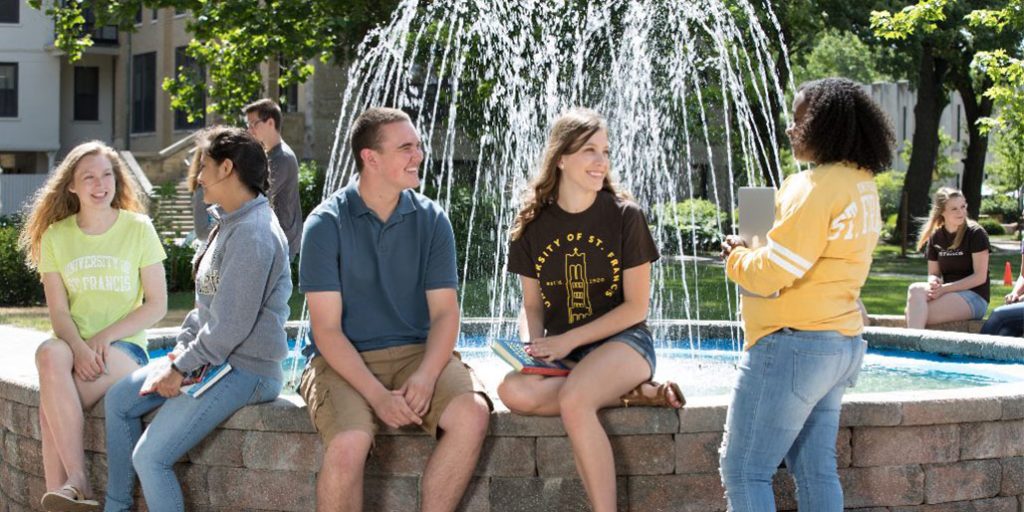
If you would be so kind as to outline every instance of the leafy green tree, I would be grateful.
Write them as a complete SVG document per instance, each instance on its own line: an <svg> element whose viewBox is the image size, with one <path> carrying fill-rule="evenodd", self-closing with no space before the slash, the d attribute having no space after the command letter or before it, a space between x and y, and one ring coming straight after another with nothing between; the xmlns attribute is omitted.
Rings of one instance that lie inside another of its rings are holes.
<svg viewBox="0 0 1024 512"><path fill-rule="evenodd" d="M989 167L988 171L993 180L994 187L1000 192L1007 193L1012 192L1018 199L1018 208L1024 208L1021 202L1024 198L1024 133L1016 133L1008 130L999 132L995 135L994 150L996 157Z"/></svg>
<svg viewBox="0 0 1024 512"><path fill-rule="evenodd" d="M948 102L948 91L957 90L963 101L969 139L963 162L964 170L961 186L967 199L971 216L978 216L986 153L988 149L988 134L983 129L982 120L993 114L994 98L987 94L994 84L993 78L971 66L976 55L985 52L1004 52L1020 55L1020 36L997 31L975 32L970 31L974 12L1005 5L1005 0L924 0L896 12L880 11L872 12L872 27L878 36L893 42L895 48L917 55L917 79L918 101L915 111L916 126L913 142L914 148L905 183L908 212L911 218L924 217L928 212L932 172L939 154L938 125L942 111Z"/></svg>
<svg viewBox="0 0 1024 512"><path fill-rule="evenodd" d="M806 56L793 55L793 66L794 82L798 84L814 79L831 76L842 76L861 83L871 83L888 79L888 75L882 72L878 67L878 57L873 47L867 44L857 35L850 31L834 29L826 29Z"/></svg>
<svg viewBox="0 0 1024 512"><path fill-rule="evenodd" d="M92 11L97 25L113 24L124 30L134 30L135 13L144 8L172 8L189 13L187 30L194 38L186 50L206 71L206 82L198 74L185 72L178 78L165 80L163 86L171 95L173 108L185 110L192 117L199 115L193 108L203 93L210 99L208 110L236 119L241 107L253 98L263 95L260 65L266 62L281 62L283 68L277 83L282 87L308 80L313 71L312 59L343 62L369 30L389 18L399 0L102 0L82 1L28 0L33 7L43 10L55 20L56 47L65 52L72 63L79 60L84 50L92 45L91 36L84 31L86 8Z"/></svg>

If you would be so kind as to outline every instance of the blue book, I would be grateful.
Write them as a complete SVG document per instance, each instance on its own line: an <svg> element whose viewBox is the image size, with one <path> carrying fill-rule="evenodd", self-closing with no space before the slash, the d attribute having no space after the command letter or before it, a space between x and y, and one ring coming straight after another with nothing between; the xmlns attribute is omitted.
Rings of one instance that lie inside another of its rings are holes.
<svg viewBox="0 0 1024 512"><path fill-rule="evenodd" d="M231 365L226 362L219 365L206 365L202 367L202 372L194 382L181 388L183 392L194 398L198 398L200 396L230 372L232 368Z"/></svg>
<svg viewBox="0 0 1024 512"><path fill-rule="evenodd" d="M536 374L548 376L564 376L570 374L570 368L559 362L550 363L530 356L525 350L525 345L519 341L496 338L491 342L491 349L505 362L521 373L528 374Z"/></svg>

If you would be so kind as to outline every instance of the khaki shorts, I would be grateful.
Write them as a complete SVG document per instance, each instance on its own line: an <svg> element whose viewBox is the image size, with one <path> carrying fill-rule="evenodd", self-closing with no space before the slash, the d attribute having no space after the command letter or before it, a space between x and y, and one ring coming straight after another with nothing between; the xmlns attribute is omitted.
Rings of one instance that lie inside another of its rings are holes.
<svg viewBox="0 0 1024 512"><path fill-rule="evenodd" d="M306 403L310 418L326 445L339 433L354 430L366 432L372 437L378 429L373 410L364 397L332 368L322 356L317 356L312 359L302 375L299 391ZM469 366L462 362L458 353L454 352L436 382L428 413L423 418L422 428L436 439L439 435L438 423L443 412L454 398L465 393L481 393L493 411L493 405L487 395L485 388ZM425 344L414 344L360 353L370 372L389 390L398 389L419 368L425 353Z"/></svg>

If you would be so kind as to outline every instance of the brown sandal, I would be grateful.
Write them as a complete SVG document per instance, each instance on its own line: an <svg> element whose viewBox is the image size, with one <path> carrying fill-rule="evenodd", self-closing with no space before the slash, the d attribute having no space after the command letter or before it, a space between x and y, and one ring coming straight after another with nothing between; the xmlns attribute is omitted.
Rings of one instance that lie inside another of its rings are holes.
<svg viewBox="0 0 1024 512"><path fill-rule="evenodd" d="M621 403L623 407L635 407L648 406L652 407L682 408L686 402L685 398L679 386L674 382L670 381L659 384L653 381L648 381L642 383L620 398ZM654 396L648 396L643 394L643 387L646 383L657 387ZM669 400L668 395L669 389L673 392L680 403L680 407L674 407Z"/></svg>
<svg viewBox="0 0 1024 512"><path fill-rule="evenodd" d="M99 505L98 501L86 498L82 492L76 487L70 484L64 486L57 490L48 492L43 495L41 499L41 505L45 511L62 512L90 512L99 510Z"/></svg>

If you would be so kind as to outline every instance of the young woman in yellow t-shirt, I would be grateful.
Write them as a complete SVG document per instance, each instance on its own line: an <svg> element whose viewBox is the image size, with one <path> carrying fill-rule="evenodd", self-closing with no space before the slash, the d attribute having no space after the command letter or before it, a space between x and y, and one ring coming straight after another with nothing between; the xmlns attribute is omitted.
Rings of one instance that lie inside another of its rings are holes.
<svg viewBox="0 0 1024 512"><path fill-rule="evenodd" d="M84 411L99 401L114 382L147 363L144 329L153 325L166 314L167 298L163 264L165 253L123 162L114 150L97 140L74 147L38 193L18 242L27 253L27 264L40 273L54 337L38 346L36 357L40 386L39 415L46 489L41 501L44 510L97 510L99 506L87 477L83 444Z"/></svg>

